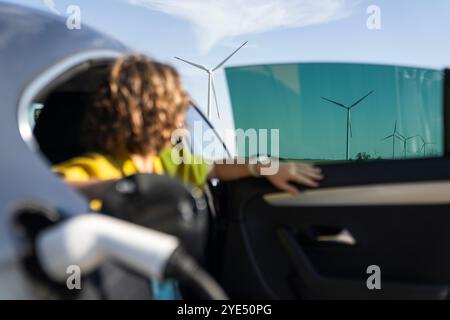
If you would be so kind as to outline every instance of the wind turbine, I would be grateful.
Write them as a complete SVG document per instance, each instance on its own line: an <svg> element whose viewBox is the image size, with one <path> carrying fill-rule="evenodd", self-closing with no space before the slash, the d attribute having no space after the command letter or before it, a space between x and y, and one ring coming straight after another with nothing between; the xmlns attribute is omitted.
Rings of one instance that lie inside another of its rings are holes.
<svg viewBox="0 0 450 320"><path fill-rule="evenodd" d="M404 159L406 159L407 153L407 145L408 141L413 139L419 136L417 135L406 137L399 132L397 132L397 136L403 143L403 147Z"/></svg>
<svg viewBox="0 0 450 320"><path fill-rule="evenodd" d="M393 139L392 156L394 160L395 158L395 143L396 139L402 140L399 137L397 129L397 119L395 122L394 130L392 134L382 139L381 141L384 141L391 138Z"/></svg>
<svg viewBox="0 0 450 320"><path fill-rule="evenodd" d="M199 64L185 60L176 56L175 59L179 60L195 67L204 71L208 73L208 95L207 112L207 116L210 120L211 110L211 104L212 94L214 97L218 119L220 118L218 102L214 77L214 73L220 68L234 55L244 46L249 42L246 41L237 49L215 67L211 69Z"/></svg>
<svg viewBox="0 0 450 320"><path fill-rule="evenodd" d="M420 150L421 152L423 149L424 157L426 157L426 146L429 145L434 145L434 143L428 142L427 143L423 137L419 135L418 137L422 140L422 146Z"/></svg>
<svg viewBox="0 0 450 320"><path fill-rule="evenodd" d="M347 129L346 148L346 160L350 160L349 156L350 154L350 148L349 141L352 136L352 129L351 114L351 110L359 104L375 91L373 91L373 90L349 106L347 106L343 104L324 97L321 98L326 101L327 101L336 105L342 108L346 109L347 115Z"/></svg>

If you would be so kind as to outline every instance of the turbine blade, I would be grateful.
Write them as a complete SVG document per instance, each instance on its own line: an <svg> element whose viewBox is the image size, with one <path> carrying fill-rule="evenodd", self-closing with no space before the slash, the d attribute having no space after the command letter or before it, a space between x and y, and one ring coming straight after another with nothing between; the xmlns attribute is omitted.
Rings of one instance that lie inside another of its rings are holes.
<svg viewBox="0 0 450 320"><path fill-rule="evenodd" d="M396 132L397 136L398 136L405 140L406 138L404 135L399 132Z"/></svg>
<svg viewBox="0 0 450 320"><path fill-rule="evenodd" d="M322 99L334 104L347 110L348 108L344 105L335 101L328 99L324 97L322 97Z"/></svg>
<svg viewBox="0 0 450 320"><path fill-rule="evenodd" d="M425 144L422 144L422 145L419 152L422 152L425 147Z"/></svg>
<svg viewBox="0 0 450 320"><path fill-rule="evenodd" d="M195 67L203 70L207 72L209 72L209 70L204 66L197 64L193 62L188 61L178 57L175 57L175 59L179 60Z"/></svg>
<svg viewBox="0 0 450 320"><path fill-rule="evenodd" d="M425 139L420 135L417 136L421 139L422 143L425 143Z"/></svg>
<svg viewBox="0 0 450 320"><path fill-rule="evenodd" d="M249 42L247 41L245 42L237 49L232 53L225 59L212 70L215 71L222 67L230 58L234 55L244 46Z"/></svg>
<svg viewBox="0 0 450 320"><path fill-rule="evenodd" d="M397 119L395 122L394 131L394 135L397 131Z"/></svg>
<svg viewBox="0 0 450 320"><path fill-rule="evenodd" d="M374 92L373 90L367 94L363 97L350 106L349 108L353 108L354 107L360 103L364 100L370 95Z"/></svg>
<svg viewBox="0 0 450 320"><path fill-rule="evenodd" d="M212 74L211 79L211 80L213 95L215 100L215 104L218 118L220 119L219 107L218 102L216 91L215 80L214 81L214 77Z"/></svg>
<svg viewBox="0 0 450 320"><path fill-rule="evenodd" d="M390 135L386 137L381 140L382 141L384 141L390 138L394 137L394 135Z"/></svg>

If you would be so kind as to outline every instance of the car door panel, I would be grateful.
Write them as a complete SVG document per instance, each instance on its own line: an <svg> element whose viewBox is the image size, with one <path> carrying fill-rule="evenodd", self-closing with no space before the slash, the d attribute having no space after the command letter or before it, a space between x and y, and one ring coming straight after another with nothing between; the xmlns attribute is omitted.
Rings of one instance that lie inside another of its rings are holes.
<svg viewBox="0 0 450 320"><path fill-rule="evenodd" d="M328 188L321 190L314 190L304 191L300 197L294 197L284 193L280 193L268 194L263 196L264 200L274 206L279 207L285 207L294 206L298 207L319 206L368 206L397 205L430 205L447 204L450 200L450 182L446 181L442 182L422 182L400 183L370 185L346 187L338 187Z"/></svg>
<svg viewBox="0 0 450 320"><path fill-rule="evenodd" d="M378 196L377 203L326 203L327 197L326 193L315 204L271 204L266 196L279 192L263 179L247 179L222 184L221 189L225 196L225 212L227 224L224 246L225 253L221 273L221 279L232 297L247 298L325 299L366 298L390 299L394 298L435 299L446 298L450 279L450 257L443 254L450 246L450 218L449 214L450 193L441 192L437 200L424 202L416 201L383 205L383 195ZM322 168L326 177L319 190L305 190L303 194L340 189L345 192L358 192L358 188L391 188L401 183L401 187L397 189L397 197L408 199L411 189L419 193L434 185L447 187L450 180L449 159L438 159L374 162L328 165ZM378 265L381 270L381 290L369 290L365 284L369 275L365 272L370 265ZM384 195L389 199L389 192Z"/></svg>
<svg viewBox="0 0 450 320"><path fill-rule="evenodd" d="M450 72L444 71L384 66L341 64L292 64L256 66L247 68L230 68L227 73L235 121L238 128L280 128L280 157L298 159L320 163L325 178L318 189L301 188L298 198L283 194L264 179L254 178L222 183L217 191L222 227L220 247L223 251L217 275L231 297L265 299L447 299L450 283L450 217ZM367 88L375 91L354 114L361 126L345 138L338 111L325 108L330 96L349 102L357 92L362 94ZM379 267L381 289L370 290L368 284L372 266ZM333 149L347 141L347 159L358 158L362 161L346 161ZM426 152L425 145L432 142L439 152ZM349 145L361 153L349 155ZM345 82L336 80L335 75L347 78ZM241 156L252 156L244 152ZM281 97L284 104L279 106Z"/></svg>

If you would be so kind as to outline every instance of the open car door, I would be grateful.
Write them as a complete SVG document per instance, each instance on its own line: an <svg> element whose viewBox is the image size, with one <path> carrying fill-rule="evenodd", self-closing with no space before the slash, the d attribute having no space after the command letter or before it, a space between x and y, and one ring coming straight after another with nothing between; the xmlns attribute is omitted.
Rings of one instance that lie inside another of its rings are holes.
<svg viewBox="0 0 450 320"><path fill-rule="evenodd" d="M275 155L276 147L267 152L285 159L313 162L322 168L325 178L319 189L309 190L303 188L298 198L281 193L263 179L253 178L235 182L222 183L218 193L221 211L222 234L217 274L231 298L283 299L444 299L448 297L450 282L450 169L448 129L449 123L449 73L436 70L390 66L354 64L286 64L228 68L227 75L236 128L279 130L279 152ZM240 156L250 156L250 148L242 147Z"/></svg>

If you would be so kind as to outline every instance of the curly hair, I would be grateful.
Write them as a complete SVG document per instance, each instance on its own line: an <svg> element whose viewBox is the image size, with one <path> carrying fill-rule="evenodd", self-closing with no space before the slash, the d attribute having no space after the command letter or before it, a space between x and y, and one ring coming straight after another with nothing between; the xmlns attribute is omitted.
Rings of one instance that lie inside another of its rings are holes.
<svg viewBox="0 0 450 320"><path fill-rule="evenodd" d="M102 85L92 107L87 112L86 118L87 130L90 141L90 147L96 151L112 156L123 154L153 155L157 154L170 143L171 135L178 126L178 122L188 108L189 98L181 84L180 76L173 67L150 60L144 56L138 55L131 55L119 59L109 68L107 82Z"/></svg>

